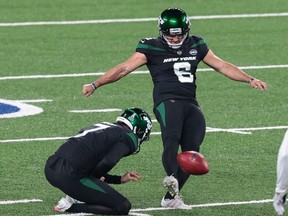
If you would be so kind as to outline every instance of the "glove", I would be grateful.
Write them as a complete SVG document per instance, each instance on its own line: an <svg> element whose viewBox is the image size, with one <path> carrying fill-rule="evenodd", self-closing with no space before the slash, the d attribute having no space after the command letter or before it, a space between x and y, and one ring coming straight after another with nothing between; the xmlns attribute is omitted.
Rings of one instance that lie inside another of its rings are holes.
<svg viewBox="0 0 288 216"><path fill-rule="evenodd" d="M285 204L286 206L286 194L284 193L275 193L273 200L273 206L275 210L278 215L283 215L284 211L285 211L284 206Z"/></svg>

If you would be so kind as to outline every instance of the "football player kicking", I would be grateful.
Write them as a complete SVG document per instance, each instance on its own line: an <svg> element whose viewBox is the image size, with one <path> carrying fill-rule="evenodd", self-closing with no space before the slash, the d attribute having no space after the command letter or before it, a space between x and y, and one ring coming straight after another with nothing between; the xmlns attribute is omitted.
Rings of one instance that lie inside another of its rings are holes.
<svg viewBox="0 0 288 216"><path fill-rule="evenodd" d="M288 185L288 129L285 134L282 142L279 149L277 161L277 180L276 184L275 193L273 201L273 205L275 210L278 215L283 215L285 208L284 210L284 206L286 203L286 197Z"/></svg>
<svg viewBox="0 0 288 216"><path fill-rule="evenodd" d="M49 183L63 191L67 195L58 202L54 209L61 212L88 213L107 215L128 215L131 208L131 204L128 199L111 187L109 183L119 184L131 181L137 181L141 176L136 172L128 172L121 176L107 174L117 163L122 158L139 152L141 143L148 140L152 127L152 123L148 114L144 111L138 108L131 108L125 110L122 115L117 118L115 123L102 122L83 129L76 135L68 139L47 161L45 168L45 174Z"/></svg>
<svg viewBox="0 0 288 216"><path fill-rule="evenodd" d="M223 60L218 57L210 50L202 37L193 35L189 37L190 25L189 17L183 10L178 8L168 8L162 12L159 18L158 25L160 36L156 38L148 38L140 40L136 48L136 52L127 60L109 70L94 82L83 86L82 92L85 96L89 96L99 87L109 83L113 83L141 66L146 65L150 72L154 85L153 95L154 103L154 113L160 125L163 145L162 163L167 175L163 181L164 186L169 190L160 202L163 207L168 207L184 209L191 208L185 204L179 195L179 193L190 176L179 168L176 157L180 145L181 151L200 151L200 146L204 139L206 127L205 119L196 98L196 71L199 63L202 61L216 71L233 80L247 83L254 88L258 88L263 91L266 90L266 83L249 75L232 64Z"/></svg>

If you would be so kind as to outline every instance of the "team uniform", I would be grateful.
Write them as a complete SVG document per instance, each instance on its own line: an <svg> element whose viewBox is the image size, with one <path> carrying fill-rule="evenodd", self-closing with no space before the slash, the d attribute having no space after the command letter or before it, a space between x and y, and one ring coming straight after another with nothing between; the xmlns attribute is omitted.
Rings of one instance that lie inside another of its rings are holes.
<svg viewBox="0 0 288 216"><path fill-rule="evenodd" d="M47 161L45 169L45 174L48 181L54 186L58 188L68 195L82 202L74 203L66 212L80 212L104 214L119 214L119 212L128 214L132 204L122 195L106 183L121 184L121 177L107 174L117 163L121 158L132 154L138 149L139 145L136 135L130 130L124 127L112 123L102 122L83 129L76 135L68 139ZM100 180L101 176L105 178L105 181Z"/></svg>
<svg viewBox="0 0 288 216"><path fill-rule="evenodd" d="M196 99L196 70L199 63L205 57L209 50L203 38L196 36L189 36L186 40L184 45L179 49L175 50L170 48L164 43L162 37L154 38L142 39L137 46L136 51L145 54L147 60L146 64L151 74L154 85L153 93L154 105L154 113L161 127L163 146L164 144L163 159L163 165L168 176L173 175L178 178L180 190L189 176L181 171L177 165L176 156L180 144L182 152L192 150L198 152L205 135L206 126L204 116Z"/></svg>

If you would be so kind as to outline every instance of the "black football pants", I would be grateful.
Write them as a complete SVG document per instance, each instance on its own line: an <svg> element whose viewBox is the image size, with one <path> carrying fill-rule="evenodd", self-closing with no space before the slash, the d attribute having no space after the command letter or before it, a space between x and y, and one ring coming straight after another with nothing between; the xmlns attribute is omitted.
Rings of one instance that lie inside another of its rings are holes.
<svg viewBox="0 0 288 216"><path fill-rule="evenodd" d="M162 162L165 170L168 176L172 175L178 179L179 185L179 190L181 189L189 177L189 174L182 171L179 167L177 163L177 155L180 147L182 152L185 151L200 151L200 146L204 139L206 131L206 125L204 116L200 108L196 105L190 102L181 100L168 100L161 103L154 109L154 113L156 117L158 122L160 123L163 146Z"/></svg>
<svg viewBox="0 0 288 216"><path fill-rule="evenodd" d="M66 160L59 157L52 155L47 161L45 168L45 174L47 179L50 184L58 188L66 194L73 198L78 200L84 202L83 204L73 204L66 212L81 212L98 214L113 215L128 215L131 208L131 203L122 195L106 183L92 176L84 177L77 177L73 168Z"/></svg>

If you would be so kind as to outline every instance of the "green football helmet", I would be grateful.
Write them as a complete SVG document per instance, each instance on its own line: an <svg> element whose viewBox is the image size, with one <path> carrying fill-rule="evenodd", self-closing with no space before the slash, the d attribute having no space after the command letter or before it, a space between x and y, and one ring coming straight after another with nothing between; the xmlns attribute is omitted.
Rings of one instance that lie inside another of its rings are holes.
<svg viewBox="0 0 288 216"><path fill-rule="evenodd" d="M163 40L163 42L168 44L168 46L174 49L179 49L182 45L183 43L186 39L189 34L190 28L190 22L189 18L186 13L182 9L178 8L167 8L169 9L164 10L159 17L158 21L159 33ZM165 35L171 36L182 35L184 36L182 41L180 43L176 44L171 44L165 37Z"/></svg>
<svg viewBox="0 0 288 216"><path fill-rule="evenodd" d="M144 141L150 140L149 139L150 133L152 129L152 122L150 117L146 112L139 108L127 108L116 120L116 122L121 122L128 126L137 137L140 142L140 144Z"/></svg>

